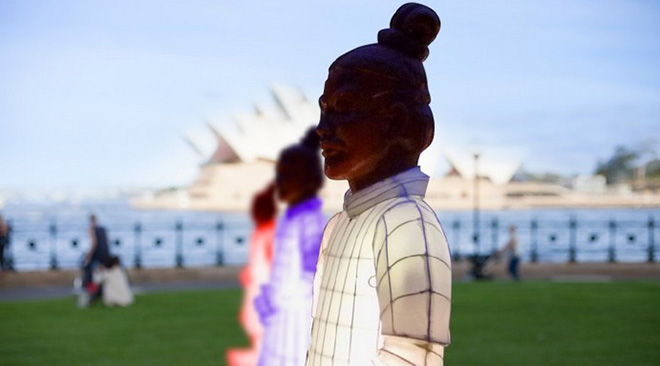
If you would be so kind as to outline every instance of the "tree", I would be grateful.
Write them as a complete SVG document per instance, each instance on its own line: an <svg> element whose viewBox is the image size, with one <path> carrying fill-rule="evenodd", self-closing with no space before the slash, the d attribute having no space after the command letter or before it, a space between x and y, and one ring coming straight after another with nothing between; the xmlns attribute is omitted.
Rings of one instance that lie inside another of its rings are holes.
<svg viewBox="0 0 660 366"><path fill-rule="evenodd" d="M632 180L635 168L636 168L635 163L640 157L640 151L632 150L624 146L617 146L613 155L610 159L605 162L598 162L595 173L605 175L607 184L613 184L629 180Z"/></svg>
<svg viewBox="0 0 660 366"><path fill-rule="evenodd" d="M650 160L646 165L646 177L649 178L660 178L660 159Z"/></svg>

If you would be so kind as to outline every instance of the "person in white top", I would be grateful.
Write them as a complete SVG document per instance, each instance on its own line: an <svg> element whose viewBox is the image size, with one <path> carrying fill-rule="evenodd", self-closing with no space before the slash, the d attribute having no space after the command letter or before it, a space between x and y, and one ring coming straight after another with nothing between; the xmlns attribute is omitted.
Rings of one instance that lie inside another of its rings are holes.
<svg viewBox="0 0 660 366"><path fill-rule="evenodd" d="M104 305L109 306L119 306L123 307L131 305L134 301L134 296L129 283L128 277L125 270L121 265L119 258L116 256L112 256L108 262L108 266L99 271L97 277L97 281L102 287L102 297Z"/></svg>
<svg viewBox="0 0 660 366"><path fill-rule="evenodd" d="M520 279L519 271L520 255L517 236L516 231L516 226L512 225L509 228L509 239L502 249L501 249L495 254L498 256L507 253L508 255L508 271L510 275L515 281L519 281Z"/></svg>
<svg viewBox="0 0 660 366"><path fill-rule="evenodd" d="M428 47L440 30L440 21L434 10L422 5L410 3L402 6L395 13L388 28L379 32L378 43L357 48L339 57L330 67L323 94L320 99L321 115L317 128L325 161L324 170L329 179L347 179L350 189L345 195L344 210L333 217L324 231L314 285L312 338L307 359L307 366L392 365L443 365L444 348L450 344L451 274L451 255L442 227L434 211L423 199L429 179L418 166L419 154L433 142L434 124L423 61L429 55Z"/></svg>

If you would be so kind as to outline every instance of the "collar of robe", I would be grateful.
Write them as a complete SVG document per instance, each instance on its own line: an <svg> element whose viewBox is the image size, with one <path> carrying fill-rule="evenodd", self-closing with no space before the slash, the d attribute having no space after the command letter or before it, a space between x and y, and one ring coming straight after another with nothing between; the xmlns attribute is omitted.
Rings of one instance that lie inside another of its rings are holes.
<svg viewBox="0 0 660 366"><path fill-rule="evenodd" d="M322 205L322 201L317 197L313 197L308 199L291 206L286 209L285 214L286 218L291 218L297 215L302 212L319 210Z"/></svg>
<svg viewBox="0 0 660 366"><path fill-rule="evenodd" d="M421 171L420 167L417 166L383 180L363 189L353 193L350 189L346 192L344 199L344 209L350 218L354 218L363 212L379 203L396 197L417 196L424 197L429 181L429 177Z"/></svg>

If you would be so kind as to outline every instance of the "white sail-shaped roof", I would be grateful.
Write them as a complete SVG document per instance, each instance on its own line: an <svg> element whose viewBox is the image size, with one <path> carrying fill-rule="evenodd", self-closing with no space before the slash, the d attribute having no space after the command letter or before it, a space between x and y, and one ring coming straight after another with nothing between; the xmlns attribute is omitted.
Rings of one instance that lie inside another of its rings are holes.
<svg viewBox="0 0 660 366"><path fill-rule="evenodd" d="M508 183L522 163L522 152L516 149L496 147L489 146L476 149L449 147L444 147L444 154L454 169L463 177L467 179L473 179L475 176L475 167L478 171L476 173L481 177L486 177L494 183L499 185ZM475 154L479 154L478 163L475 165Z"/></svg>
<svg viewBox="0 0 660 366"><path fill-rule="evenodd" d="M250 162L258 160L276 160L279 153L283 148L300 140L308 128L314 126L318 120L320 111L317 103L312 103L297 89L280 85L272 85L271 90L275 106L269 108L256 105L253 112L236 114L233 118L233 123L210 123L219 145L226 151L226 162L232 161L235 154L239 162Z"/></svg>
<svg viewBox="0 0 660 366"><path fill-rule="evenodd" d="M216 140L216 148L208 161L214 163L253 162L261 160L275 161L283 148L300 140L307 130L318 123L320 112L316 99L310 100L298 89L274 83L270 88L273 104L269 106L255 105L254 111L235 114L231 121L210 122L209 126ZM444 155L457 173L468 180L475 176L475 164L474 153L479 152L478 175L489 178L494 184L505 184L509 182L522 162L522 152L515 149L489 146L481 146L477 148L467 148L445 147L441 150L436 144L431 146L421 159L425 169L433 174L439 157ZM200 138L188 135L188 142L200 153L209 149L201 147Z"/></svg>
<svg viewBox="0 0 660 366"><path fill-rule="evenodd" d="M200 157L207 158L213 154L217 146L217 140L213 136L208 134L208 131L201 129L196 129L194 130L190 130L185 133L184 139Z"/></svg>

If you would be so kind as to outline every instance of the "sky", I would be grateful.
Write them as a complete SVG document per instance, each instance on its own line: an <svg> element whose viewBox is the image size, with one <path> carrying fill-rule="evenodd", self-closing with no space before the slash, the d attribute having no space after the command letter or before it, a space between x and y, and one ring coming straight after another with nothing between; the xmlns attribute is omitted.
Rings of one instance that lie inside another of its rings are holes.
<svg viewBox="0 0 660 366"><path fill-rule="evenodd" d="M182 138L186 132L211 120L220 125L231 122L232 115L252 110L254 103L269 100L268 87L274 83L296 86L314 100L321 94L329 65L336 57L353 48L375 42L378 30L386 28L393 13L402 2L385 0L288 1L223 0L159 1L0 0L0 189L41 190L125 187L164 187L189 183L195 178L201 160ZM425 63L437 129L431 152L439 155L444 147L510 149L520 151L526 171L568 174L588 174L619 145L660 144L660 2L639 0L569 1L482 1L426 1L442 18L442 28Z"/></svg>

